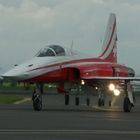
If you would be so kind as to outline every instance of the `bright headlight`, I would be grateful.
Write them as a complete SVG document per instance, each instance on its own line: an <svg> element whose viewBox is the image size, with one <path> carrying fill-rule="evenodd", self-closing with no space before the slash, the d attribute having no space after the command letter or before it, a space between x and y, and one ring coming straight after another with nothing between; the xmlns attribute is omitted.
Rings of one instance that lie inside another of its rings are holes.
<svg viewBox="0 0 140 140"><path fill-rule="evenodd" d="M118 89L114 89L114 94L115 96L119 96L120 95L120 91Z"/></svg>
<svg viewBox="0 0 140 140"><path fill-rule="evenodd" d="M83 80L81 80L81 85L85 85L85 81Z"/></svg>
<svg viewBox="0 0 140 140"><path fill-rule="evenodd" d="M114 84L110 84L109 86L109 90L112 91L114 91L115 87L115 85Z"/></svg>
<svg viewBox="0 0 140 140"><path fill-rule="evenodd" d="M98 90L98 87L96 85L95 89Z"/></svg>

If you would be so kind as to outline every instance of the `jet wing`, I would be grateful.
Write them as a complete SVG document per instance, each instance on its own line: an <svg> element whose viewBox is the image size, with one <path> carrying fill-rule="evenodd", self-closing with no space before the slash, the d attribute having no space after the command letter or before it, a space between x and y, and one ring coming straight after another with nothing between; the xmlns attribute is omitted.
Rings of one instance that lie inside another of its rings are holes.
<svg viewBox="0 0 140 140"><path fill-rule="evenodd" d="M100 76L102 77L98 76L94 76L96 77L92 76L90 77L82 77L83 79L88 80L125 80L136 81L140 81L140 77L110 77L104 76L105 77Z"/></svg>

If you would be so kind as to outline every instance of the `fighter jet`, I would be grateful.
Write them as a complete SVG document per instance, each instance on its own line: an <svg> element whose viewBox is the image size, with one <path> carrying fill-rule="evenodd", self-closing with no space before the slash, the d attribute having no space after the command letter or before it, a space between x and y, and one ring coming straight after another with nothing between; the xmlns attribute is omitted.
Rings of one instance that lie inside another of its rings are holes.
<svg viewBox="0 0 140 140"><path fill-rule="evenodd" d="M88 56L82 54L72 49L65 48L59 45L50 45L46 46L42 49L30 60L22 64L15 67L9 71L4 74L3 77L19 81L21 82L36 83L36 88L33 93L32 97L34 110L42 110L42 101L43 87L43 83L58 83L57 89L58 93L63 93L65 97L65 105L69 105L71 90L76 84L77 93L75 97L75 104L79 106L79 101L80 87L84 87L88 93L89 89L96 89L99 95L98 102L98 106L104 106L105 102L104 95L109 92L115 96L119 96L121 93L119 86L123 85L124 95L125 95L123 103L123 108L124 112L130 112L132 107L134 107L135 102L134 101L134 97L131 86L130 81L135 80L140 80L140 78L135 76L135 72L133 69L121 64L117 64L117 37L116 18L115 14L111 12L109 19L106 30L101 53L98 57ZM90 106L90 99L87 95L86 104ZM110 99L109 106L111 106L111 101Z"/></svg>

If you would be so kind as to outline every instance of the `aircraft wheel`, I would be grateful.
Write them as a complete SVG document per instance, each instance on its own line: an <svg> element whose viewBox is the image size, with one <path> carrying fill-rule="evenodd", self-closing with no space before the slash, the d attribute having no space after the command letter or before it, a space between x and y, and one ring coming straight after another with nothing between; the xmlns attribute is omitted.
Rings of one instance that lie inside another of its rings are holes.
<svg viewBox="0 0 140 140"><path fill-rule="evenodd" d="M69 95L65 95L65 105L69 105Z"/></svg>
<svg viewBox="0 0 140 140"><path fill-rule="evenodd" d="M98 102L98 106L101 106L101 99L99 98Z"/></svg>
<svg viewBox="0 0 140 140"><path fill-rule="evenodd" d="M105 102L106 101L102 100L102 106L104 106Z"/></svg>
<svg viewBox="0 0 140 140"><path fill-rule="evenodd" d="M37 94L33 99L33 106L34 110L38 111L42 110L42 96Z"/></svg>
<svg viewBox="0 0 140 140"><path fill-rule="evenodd" d="M111 100L109 100L109 107L111 107Z"/></svg>
<svg viewBox="0 0 140 140"><path fill-rule="evenodd" d="M130 112L132 107L132 106L128 97L125 97L124 99L123 108L124 112Z"/></svg>
<svg viewBox="0 0 140 140"><path fill-rule="evenodd" d="M105 102L104 104L104 100L99 98L98 102L98 106L104 106Z"/></svg>
<svg viewBox="0 0 140 140"><path fill-rule="evenodd" d="M90 104L90 99L88 97L86 101L87 106L91 105Z"/></svg>
<svg viewBox="0 0 140 140"><path fill-rule="evenodd" d="M77 105L78 107L79 103L79 97L75 97L75 105Z"/></svg>

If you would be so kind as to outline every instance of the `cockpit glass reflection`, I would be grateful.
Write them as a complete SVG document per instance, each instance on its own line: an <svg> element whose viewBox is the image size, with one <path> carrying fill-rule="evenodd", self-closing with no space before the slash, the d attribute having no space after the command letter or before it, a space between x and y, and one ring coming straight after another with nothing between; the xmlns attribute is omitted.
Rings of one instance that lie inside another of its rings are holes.
<svg viewBox="0 0 140 140"><path fill-rule="evenodd" d="M38 57L42 57L53 56L65 56L65 52L64 48L58 45L51 45L49 46L44 48L39 51L36 56Z"/></svg>

